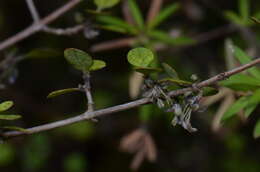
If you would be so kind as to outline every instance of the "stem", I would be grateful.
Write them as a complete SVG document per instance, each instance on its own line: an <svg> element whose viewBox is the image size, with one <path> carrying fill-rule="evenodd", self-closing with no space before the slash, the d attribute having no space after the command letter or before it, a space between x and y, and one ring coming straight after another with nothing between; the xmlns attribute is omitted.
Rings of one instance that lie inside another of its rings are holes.
<svg viewBox="0 0 260 172"><path fill-rule="evenodd" d="M90 73L88 72L83 74L84 84L84 89L87 99L88 102L87 109L88 107L87 112L91 112L94 111L94 103L91 92L90 79Z"/></svg>
<svg viewBox="0 0 260 172"><path fill-rule="evenodd" d="M5 139L24 135L28 135L45 131L64 126L68 125L85 120L88 120L101 116L126 110L137 107L144 104L151 103L149 98L142 98L142 99L119 105L103 109L94 111L88 111L82 114L75 117L70 118L47 124L42 125L30 128L27 129L27 132L16 131L12 131L4 132L0 134ZM196 84L196 87L190 87L172 91L167 94L172 97L180 95L185 93L188 91L196 91L197 88L200 88L214 84L219 81L227 78L232 75L236 74L245 70L260 63L260 58L257 58L257 59L247 64L238 67L226 72L221 73L215 76Z"/></svg>
<svg viewBox="0 0 260 172"><path fill-rule="evenodd" d="M71 0L64 5L38 22L33 24L22 31L13 36L2 42L0 42L0 51L5 49L21 41L35 33L41 31L43 27L50 23L65 13L76 5L81 1L79 0Z"/></svg>
<svg viewBox="0 0 260 172"><path fill-rule="evenodd" d="M32 17L35 23L37 23L40 19L40 15L39 17L38 11L37 11L35 6L33 0L26 0L26 2Z"/></svg>

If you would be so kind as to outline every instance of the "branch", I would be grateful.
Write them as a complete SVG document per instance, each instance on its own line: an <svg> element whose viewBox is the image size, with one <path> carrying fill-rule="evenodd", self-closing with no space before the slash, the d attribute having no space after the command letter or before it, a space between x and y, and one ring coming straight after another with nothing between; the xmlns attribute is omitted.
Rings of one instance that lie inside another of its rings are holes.
<svg viewBox="0 0 260 172"><path fill-rule="evenodd" d="M90 79L90 75L89 73L85 73L83 74L84 84L84 90L87 98L88 104L87 109L88 107L87 112L91 112L94 111L94 103L91 92Z"/></svg>
<svg viewBox="0 0 260 172"><path fill-rule="evenodd" d="M127 103L107 108L90 112L86 112L78 116L55 122L38 126L30 128L27 129L27 132L13 131L5 132L1 133L1 136L6 139L24 135L28 135L45 131L68 125L78 122L86 120L90 120L90 119L105 115L110 114L137 107L151 102L149 98L141 98L141 99ZM201 88L207 86L212 85L221 80L223 80L233 75L243 71L255 65L260 63L260 58L257 58L257 59L247 64L238 67L232 70L225 72L219 74L215 76L201 82L192 87L185 88L177 90L171 91L168 95L172 97L180 95L185 93L188 91L197 91L198 88Z"/></svg>
<svg viewBox="0 0 260 172"><path fill-rule="evenodd" d="M56 10L52 13L38 22L33 24L27 28L13 36L2 42L0 42L0 51L5 49L21 41L35 33L41 31L45 26L53 21L59 17L72 8L80 2L80 0L71 0L63 6ZM31 1L27 0L27 4L28 4L32 5ZM34 8L30 7L29 8L31 12L33 11L32 9L35 9L33 5L33 7ZM35 17L34 15L36 14L33 14L34 18Z"/></svg>
<svg viewBox="0 0 260 172"><path fill-rule="evenodd" d="M26 2L32 17L35 23L39 21L40 19L40 17L36 8L34 4L33 0L26 0Z"/></svg>

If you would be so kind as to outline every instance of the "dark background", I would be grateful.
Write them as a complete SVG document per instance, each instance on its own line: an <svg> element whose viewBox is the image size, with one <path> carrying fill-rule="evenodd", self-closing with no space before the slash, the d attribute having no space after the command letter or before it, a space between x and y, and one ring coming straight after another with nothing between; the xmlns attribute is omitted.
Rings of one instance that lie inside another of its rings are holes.
<svg viewBox="0 0 260 172"><path fill-rule="evenodd" d="M100 118L98 123L84 122L38 134L9 140L0 146L0 171L14 172L19 171L29 172L34 171L60 171L73 172L90 171L94 172L109 171L130 171L129 166L134 155L126 153L119 150L120 139L125 135L138 128L141 124L138 118L138 109L132 109ZM224 123L223 129L215 133L211 131L211 123L214 113L220 104L216 103L204 113L195 113L192 118L192 124L200 130L194 134L190 134L180 127L171 127L170 122L170 116L157 109L154 113L155 117L147 124L148 130L154 139L158 154L156 162L152 163L145 160L140 167L138 171L159 171L163 172L178 171L242 171L255 172L260 171L260 153L259 140L252 138L252 132L259 113L259 108L254 112L246 122L242 122L238 117ZM102 30L99 37L93 40L88 40L81 33L71 36L58 36L45 33L37 33L14 46L18 49L18 55L25 54L36 48L51 48L59 51L61 55L57 57L26 60L18 64L18 76L15 83L0 91L1 101L8 100L13 100L15 105L12 111L20 114L24 117L13 124L26 128L77 115L85 111L86 100L83 93L74 93L61 96L54 99L46 99L47 94L54 90L75 87L82 82L80 73L67 64L62 55L64 49L69 47L78 48L89 52L89 48L96 43L126 36L116 33ZM236 31L222 33L214 38L186 48L168 47L158 52L158 56L174 66L180 75L187 78L193 73L197 73L201 78L205 79L219 72L226 70L224 60L224 42L225 38L231 38L243 48L249 48L248 40L242 37L240 33ZM128 81L131 74L131 68L126 59L126 55L130 48L125 48L90 53L93 57L107 61L107 68L96 72L92 76L92 86L96 108L103 108L127 102L131 100L128 93ZM188 3L194 3L198 9L202 13L199 19L192 19L184 9L179 10L176 14L161 25L162 29L169 30L177 28L183 29L188 35L195 36L223 27L225 28L229 23L222 15L225 10L237 11L237 0L231 0L204 0L192 1L178 1L184 6ZM0 42L22 30L31 24L32 20L24 0L0 0ZM83 13L87 17L86 9L95 9L94 3L84 1L54 22L50 26L63 27L71 26L75 24L73 15L77 12ZM42 0L34 0L41 16L45 16L66 2L65 0L46 1ZM151 1L147 0L142 1L138 1L144 15ZM251 1L251 9L252 13L260 10L260 1ZM249 28L256 38L259 46L259 25ZM114 15L122 16L120 5L108 10ZM1 60L8 50L0 53ZM172 1L165 0L165 7Z"/></svg>

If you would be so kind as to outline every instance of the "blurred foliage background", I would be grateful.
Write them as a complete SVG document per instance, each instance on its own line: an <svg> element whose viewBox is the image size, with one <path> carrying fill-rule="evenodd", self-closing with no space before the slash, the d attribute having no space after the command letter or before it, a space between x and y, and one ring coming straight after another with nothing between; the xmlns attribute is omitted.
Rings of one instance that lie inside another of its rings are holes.
<svg viewBox="0 0 260 172"><path fill-rule="evenodd" d="M217 130L212 130L214 116L222 100L215 103L202 113L194 113L192 117L193 126L199 129L198 133L191 134L179 127L172 127L170 123L173 115L163 112L155 107L149 112L149 121L144 123L139 117L140 113L148 113L138 108L117 113L100 118L98 123L88 122L82 122L43 133L9 140L0 145L0 170L11 172L22 171L27 172L56 171L75 172L130 171L130 165L134 155L125 152L120 149L120 140L128 134L137 129L142 130L144 126L149 136L155 144L156 160L152 163L144 159L138 171L160 171L167 172L190 171L241 171L256 172L260 171L260 151L259 140L253 138L252 133L256 122L259 116L259 108L255 109L248 119L241 117L233 118L227 121ZM16 81L12 84L5 83L6 88L0 91L1 101L12 100L16 103L12 111L21 114L23 118L13 124L26 128L74 116L85 111L86 101L83 93L74 93L58 97L54 99L45 99L51 91L65 88L76 87L82 82L80 73L67 64L63 56L63 49L71 47L81 49L89 53L94 57L106 61L107 67L93 74L91 80L96 109L117 105L132 100L129 96L129 79L133 74L131 67L127 62L126 53L135 45L95 51L94 46L106 41L130 37L126 34L98 28L99 34L95 39L88 39L81 33L70 36L59 36L41 32L33 35L9 49L0 52L1 60L16 47L17 56L26 54L36 49L51 49L52 54L36 53L34 57L20 62L16 67L16 74L9 76ZM227 69L225 49L225 42L227 38L231 38L235 44L247 50L249 54L255 57L259 56L259 47L260 25L244 22L241 18L237 19L234 13L239 14L239 0L184 0L180 1L164 0L163 7L167 7L174 2L179 2L180 8L160 24L159 28L172 35L184 34L188 38L196 40L195 43L184 45L159 41L159 48L155 50L160 61L164 61L172 65L183 78L188 78L195 73L203 80ZM0 0L0 42L29 26L32 22L31 16L24 1L18 0L9 1ZM96 6L91 0L83 1L78 5L50 25L61 28L72 26L76 23L75 18L79 14L94 25L99 23L93 19L95 15L86 11L90 9L95 10ZM57 0L53 1L35 0L35 4L41 16L45 16L66 2L68 0ZM254 0L249 1L250 16L260 17L260 1ZM115 6L104 11L123 20L122 4L120 3ZM137 0L143 16L147 14L151 0Z"/></svg>

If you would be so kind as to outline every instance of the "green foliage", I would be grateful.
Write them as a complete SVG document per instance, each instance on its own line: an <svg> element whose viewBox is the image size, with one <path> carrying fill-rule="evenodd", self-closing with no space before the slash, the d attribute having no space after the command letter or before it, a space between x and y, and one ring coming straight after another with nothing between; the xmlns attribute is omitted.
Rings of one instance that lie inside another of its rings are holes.
<svg viewBox="0 0 260 172"><path fill-rule="evenodd" d="M0 104L0 112L5 111L12 107L13 105L13 101L6 101Z"/></svg>
<svg viewBox="0 0 260 172"><path fill-rule="evenodd" d="M170 77L174 79L179 79L177 72L169 65L165 63L162 63L162 65L164 69L164 70L168 75Z"/></svg>
<svg viewBox="0 0 260 172"><path fill-rule="evenodd" d="M25 55L26 60L27 59L36 58L49 58L62 56L62 53L61 52L54 49L47 48L43 49L39 49L38 48L34 49Z"/></svg>
<svg viewBox="0 0 260 172"><path fill-rule="evenodd" d="M0 120L15 120L21 118L21 116L19 115L13 115L5 114L7 115L3 114L0 114Z"/></svg>
<svg viewBox="0 0 260 172"><path fill-rule="evenodd" d="M192 82L187 81L178 79L169 78L165 78L158 81L161 83L163 83L167 82L167 83L176 85L176 84L180 86L191 86Z"/></svg>
<svg viewBox="0 0 260 172"><path fill-rule="evenodd" d="M248 100L249 102L250 97L242 97L236 101L225 113L222 118L222 120L225 120L235 115L236 114L248 105Z"/></svg>
<svg viewBox="0 0 260 172"><path fill-rule="evenodd" d="M84 155L85 154L79 153L73 153L69 155L64 159L64 171L67 172L85 172L87 171L87 167L86 163L87 161Z"/></svg>
<svg viewBox="0 0 260 172"><path fill-rule="evenodd" d="M149 105L145 105L139 108L139 117L142 122L146 122L149 121L150 118L153 112L153 105L151 104Z"/></svg>
<svg viewBox="0 0 260 172"><path fill-rule="evenodd" d="M144 27L144 22L142 14L135 0L128 0L128 3L130 11L139 29L143 29Z"/></svg>
<svg viewBox="0 0 260 172"><path fill-rule="evenodd" d="M238 59L241 64L246 64L250 62L251 62L252 58L252 57L249 56L238 47L236 46L234 46L234 54L237 59ZM258 67L251 67L253 68L249 68L248 71L250 74L258 79L260 79L260 70L258 69L256 68Z"/></svg>
<svg viewBox="0 0 260 172"><path fill-rule="evenodd" d="M13 161L15 157L15 153L14 149L10 144L4 143L5 144L0 144L0 152L1 150L0 157L0 166L4 166L8 165Z"/></svg>
<svg viewBox="0 0 260 172"><path fill-rule="evenodd" d="M68 89L57 90L50 93L49 94L47 97L47 98L51 98L61 95L73 92L78 91L82 91L78 88L66 88Z"/></svg>
<svg viewBox="0 0 260 172"><path fill-rule="evenodd" d="M89 70L92 71L100 70L101 69L105 67L106 67L106 63L104 61L100 60L93 60L93 64L90 68Z"/></svg>
<svg viewBox="0 0 260 172"><path fill-rule="evenodd" d="M158 68L148 67L135 67L134 70L138 72L143 73L145 75L149 75L149 74L162 72L162 69Z"/></svg>
<svg viewBox="0 0 260 172"><path fill-rule="evenodd" d="M98 9L98 11L100 11L104 9L113 7L114 6L120 2L120 0L94 0L94 2Z"/></svg>
<svg viewBox="0 0 260 172"><path fill-rule="evenodd" d="M69 48L64 51L64 55L66 59L74 68L83 72L88 72L93 63L93 61L91 56L85 52L81 50L73 48Z"/></svg>
<svg viewBox="0 0 260 172"><path fill-rule="evenodd" d="M218 93L219 92L218 89L211 87L203 87L202 89L203 93L203 96L212 96Z"/></svg>
<svg viewBox="0 0 260 172"><path fill-rule="evenodd" d="M161 10L157 16L148 24L148 27L151 29L156 27L166 20L168 18L177 11L180 7L179 3L172 3L172 4L168 6Z"/></svg>
<svg viewBox="0 0 260 172"><path fill-rule="evenodd" d="M101 26L103 28L111 29L112 27L112 30L121 32L126 33L136 34L137 32L136 28L133 26L129 24L123 20L117 17L110 16L106 15L107 16L103 15L102 16L98 16L96 17L97 21L101 22L101 23L105 25Z"/></svg>
<svg viewBox="0 0 260 172"><path fill-rule="evenodd" d="M139 48L135 48L129 51L127 55L128 62L133 65L139 67L146 67L153 61L154 57L153 52L150 50L146 48L140 47Z"/></svg>
<svg viewBox="0 0 260 172"><path fill-rule="evenodd" d="M260 120L258 120L255 126L253 135L255 139L256 138L259 138L260 136Z"/></svg>
<svg viewBox="0 0 260 172"><path fill-rule="evenodd" d="M43 166L45 164L49 161L48 160L50 153L50 144L49 139L46 135L42 134L38 134L30 137L22 150L23 150L23 159L22 157L23 165L23 171L39 171Z"/></svg>
<svg viewBox="0 0 260 172"><path fill-rule="evenodd" d="M188 37L182 36L181 36L174 38L170 36L169 35L168 33L158 30L153 30L149 32L148 33L149 36L157 41L166 43L167 44L176 46L191 44L195 43L196 42L192 39Z"/></svg>

